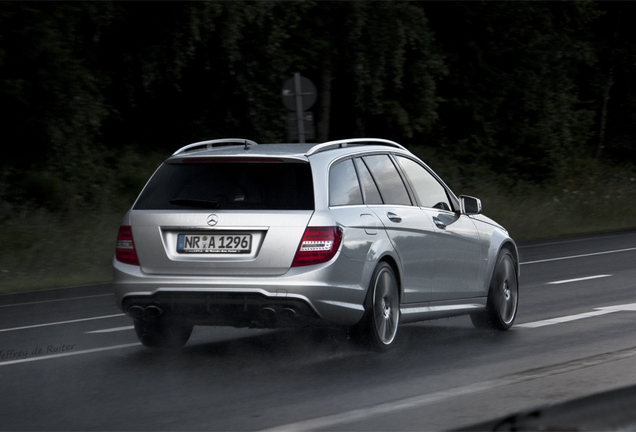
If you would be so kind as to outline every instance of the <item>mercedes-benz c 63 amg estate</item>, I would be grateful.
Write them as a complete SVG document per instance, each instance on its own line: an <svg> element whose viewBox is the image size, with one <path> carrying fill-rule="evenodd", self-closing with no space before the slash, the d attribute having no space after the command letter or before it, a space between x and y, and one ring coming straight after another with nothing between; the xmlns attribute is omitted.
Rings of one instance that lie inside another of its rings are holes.
<svg viewBox="0 0 636 432"><path fill-rule="evenodd" d="M504 330L511 328L517 312L519 265L517 247L504 228L481 213L481 201L470 196L456 196L430 168L400 144L382 139L353 139L314 144L260 144L245 139L222 139L191 144L178 150L159 167L123 219L118 235L114 265L114 282L117 304L133 321L139 339L146 346L156 348L179 348L188 341L194 325L270 328L332 324L351 327L351 335L382 351L394 344L399 324L469 313L475 326Z"/></svg>

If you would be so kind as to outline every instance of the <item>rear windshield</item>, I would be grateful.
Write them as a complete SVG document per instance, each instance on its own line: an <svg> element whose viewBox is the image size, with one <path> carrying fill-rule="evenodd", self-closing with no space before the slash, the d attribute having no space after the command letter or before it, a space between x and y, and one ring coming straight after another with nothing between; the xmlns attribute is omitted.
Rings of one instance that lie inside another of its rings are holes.
<svg viewBox="0 0 636 432"><path fill-rule="evenodd" d="M314 198L310 165L306 163L167 163L161 166L149 182L137 201L134 208L141 210L217 209L309 210L314 210Z"/></svg>

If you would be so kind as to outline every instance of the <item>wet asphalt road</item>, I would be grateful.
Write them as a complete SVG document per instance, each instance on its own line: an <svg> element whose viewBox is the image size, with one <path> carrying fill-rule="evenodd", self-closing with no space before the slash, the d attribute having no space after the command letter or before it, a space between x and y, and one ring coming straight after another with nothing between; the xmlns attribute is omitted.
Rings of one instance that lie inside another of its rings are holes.
<svg viewBox="0 0 636 432"><path fill-rule="evenodd" d="M520 249L522 265L520 307L515 327L506 333L493 333L474 329L467 316L401 326L396 348L385 354L372 353L349 342L345 331L265 330L195 327L192 338L181 352L158 353L140 347L129 319L117 309L108 284L0 297L0 430L440 430L456 428L521 409L636 383L636 230L583 237L548 240L522 244Z"/></svg>

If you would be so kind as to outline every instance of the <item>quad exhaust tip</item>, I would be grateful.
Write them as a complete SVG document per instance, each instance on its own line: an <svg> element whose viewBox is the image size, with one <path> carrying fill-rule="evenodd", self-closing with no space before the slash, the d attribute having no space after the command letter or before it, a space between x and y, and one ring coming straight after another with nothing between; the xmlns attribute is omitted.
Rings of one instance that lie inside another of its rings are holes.
<svg viewBox="0 0 636 432"><path fill-rule="evenodd" d="M132 305L125 311L129 316L136 319L146 318L151 319L160 317L163 313L163 309L155 305L151 305L144 307L140 305ZM298 316L296 310L290 307L286 307L279 311L278 313L273 307L267 306L259 309L259 316L263 319L270 320L274 319L277 315L281 318L286 319L292 319Z"/></svg>
<svg viewBox="0 0 636 432"><path fill-rule="evenodd" d="M146 306L148 307L143 307L139 305L133 305L127 309L127 314L133 318L137 319L144 318L156 318L162 315L164 311L159 307L154 305Z"/></svg>
<svg viewBox="0 0 636 432"><path fill-rule="evenodd" d="M286 307L280 312L280 316L283 318L287 318L290 319L296 317L297 314L295 310L291 308L287 307Z"/></svg>
<svg viewBox="0 0 636 432"><path fill-rule="evenodd" d="M283 308L280 312L276 312L278 311L272 307L267 306L259 309L259 316L264 319L271 320L277 316L283 319L291 319L297 317L297 312L293 308L287 307Z"/></svg>
<svg viewBox="0 0 636 432"><path fill-rule="evenodd" d="M163 314L163 310L157 306L151 305L144 309L144 316L147 317L152 318L156 318Z"/></svg>
<svg viewBox="0 0 636 432"><path fill-rule="evenodd" d="M144 308L140 306L136 305L132 306L127 309L127 314L133 318L140 318L143 316L144 312Z"/></svg>
<svg viewBox="0 0 636 432"><path fill-rule="evenodd" d="M264 307L260 309L259 314L261 318L266 319L272 319L276 316L276 312L273 308L269 307Z"/></svg>

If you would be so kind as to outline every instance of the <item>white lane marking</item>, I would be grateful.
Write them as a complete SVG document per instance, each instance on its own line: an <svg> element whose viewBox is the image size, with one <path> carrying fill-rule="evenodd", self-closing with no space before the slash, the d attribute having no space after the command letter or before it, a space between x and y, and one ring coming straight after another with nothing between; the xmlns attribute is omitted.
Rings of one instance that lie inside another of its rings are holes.
<svg viewBox="0 0 636 432"><path fill-rule="evenodd" d="M608 251L593 253L563 257L547 259L531 261L523 262L519 264L521 265L532 264L563 260L579 258L586 257L602 255L616 253L632 251L636 251L636 248L628 248L624 249Z"/></svg>
<svg viewBox="0 0 636 432"><path fill-rule="evenodd" d="M28 329L42 327L57 325L73 323L94 320L112 318L125 316L125 314L114 314L116 315L111 315L96 317L80 319L72 320L57 322L42 324L32 325L20 327L10 328L4 329L0 329L0 332L6 332L11 331Z"/></svg>
<svg viewBox="0 0 636 432"><path fill-rule="evenodd" d="M553 325L578 320L590 317L598 316L623 311L629 311L636 312L636 303L619 305L595 308L594 311L579 314L560 317L515 325L515 327L522 328L536 328Z"/></svg>
<svg viewBox="0 0 636 432"><path fill-rule="evenodd" d="M552 325L573 321L595 316L604 315L616 311L601 311L595 310L595 311L583 313L575 315L566 316L532 322L520 324L515 325L515 327L522 328L537 328Z"/></svg>
<svg viewBox="0 0 636 432"><path fill-rule="evenodd" d="M15 364L44 360L52 359L62 357L86 354L126 348L137 346L141 346L141 343L130 343L132 344L127 344L107 347L77 351L72 351L64 353L47 355L31 357L22 359L0 362L0 367Z"/></svg>
<svg viewBox="0 0 636 432"><path fill-rule="evenodd" d="M610 277L613 275L594 275L596 276L591 276L573 279L549 282L546 284L552 284L554 285L575 282L590 280L602 278Z"/></svg>
<svg viewBox="0 0 636 432"><path fill-rule="evenodd" d="M344 428L335 426L372 418L381 415L389 414L408 409L414 409L455 398L501 387L508 386L574 371L636 356L636 347L622 350L596 355L550 366L537 368L452 389L444 390L425 395L421 395L360 409L279 426L264 430L268 432L285 432L308 431L322 429L339 430Z"/></svg>
<svg viewBox="0 0 636 432"><path fill-rule="evenodd" d="M322 429L328 429L339 430L334 426L369 419L375 416L389 414L398 411L417 408L456 397L463 396L487 390L491 388L501 386L496 380L492 380L450 390L435 392L431 394L407 398L393 402L385 403L366 408L348 411L339 414L331 415L284 425L268 429L263 430L263 432L288 432L311 431Z"/></svg>
<svg viewBox="0 0 636 432"><path fill-rule="evenodd" d="M122 327L112 328L100 330L85 332L85 334L90 334L107 333L120 331L124 331L134 329L134 326L124 326L126 327Z"/></svg>
<svg viewBox="0 0 636 432"><path fill-rule="evenodd" d="M636 234L636 232L632 230L632 231L615 234L604 235L591 238L586 238L572 239L556 241L547 241L547 242L529 245L519 245L518 248L521 249L550 246L562 244L577 243L581 242L601 240L606 239L612 239L618 237L624 238L626 236L632 235Z"/></svg>
<svg viewBox="0 0 636 432"><path fill-rule="evenodd" d="M613 312L626 311L631 311L636 312L636 303L630 303L632 304L628 304L609 306L597 308L595 309L598 310L608 310Z"/></svg>
<svg viewBox="0 0 636 432"><path fill-rule="evenodd" d="M14 306L18 306L29 305L45 303L56 302L71 300L77 300L88 299L92 298L110 296L114 296L114 294L103 294L101 295L94 295L88 296L74 297L59 299L46 300L29 302L17 303L10 304L4 305L0 305L0 308L10 307Z"/></svg>

